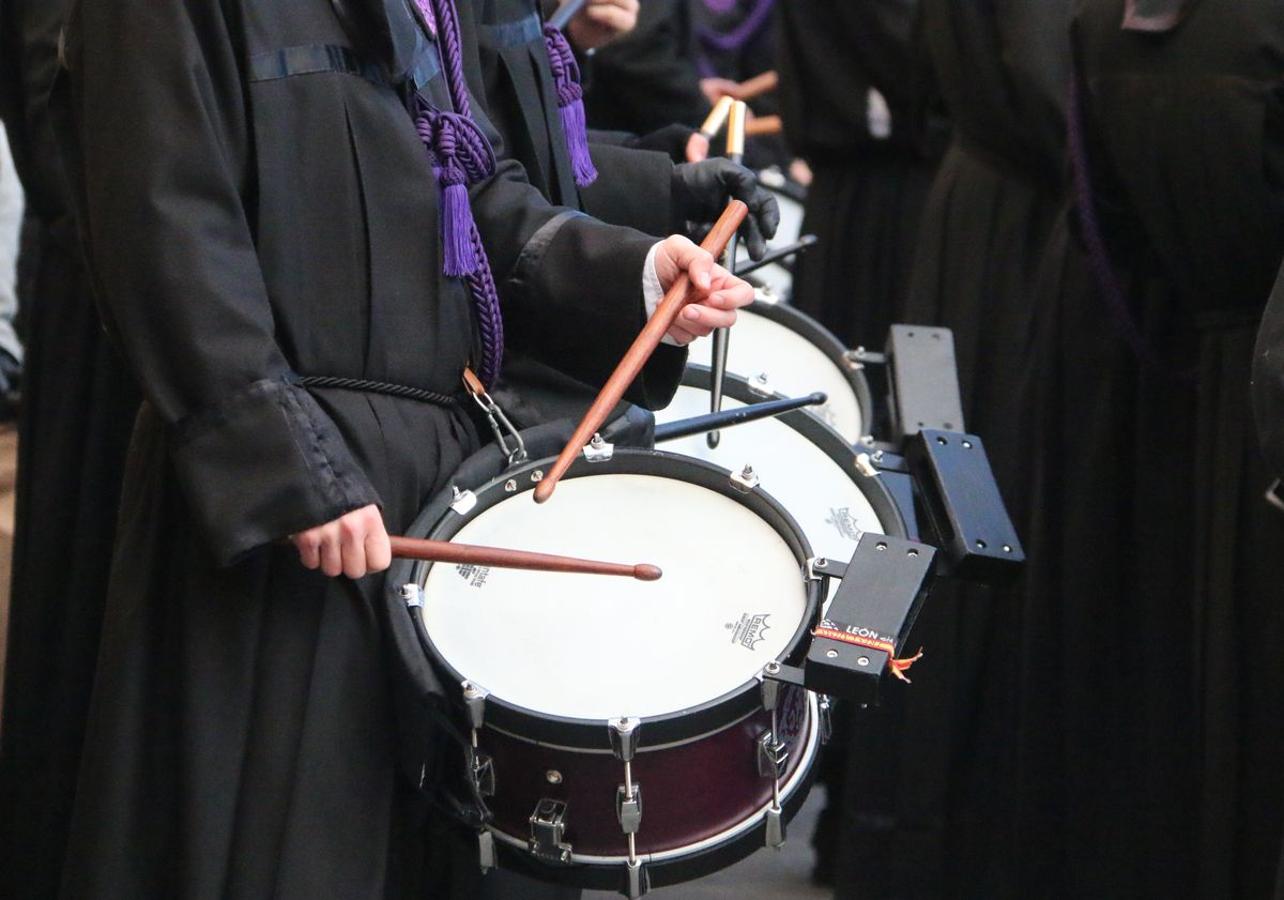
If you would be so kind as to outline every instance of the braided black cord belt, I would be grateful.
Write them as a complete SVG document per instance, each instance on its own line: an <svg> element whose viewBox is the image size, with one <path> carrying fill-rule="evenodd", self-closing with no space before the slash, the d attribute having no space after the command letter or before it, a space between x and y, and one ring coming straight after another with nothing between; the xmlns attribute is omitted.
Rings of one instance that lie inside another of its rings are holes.
<svg viewBox="0 0 1284 900"><path fill-rule="evenodd" d="M429 390L402 385L360 379L322 376L302 377L299 382L303 387L344 390L378 394L447 407L454 407L460 404L461 398Z"/></svg>

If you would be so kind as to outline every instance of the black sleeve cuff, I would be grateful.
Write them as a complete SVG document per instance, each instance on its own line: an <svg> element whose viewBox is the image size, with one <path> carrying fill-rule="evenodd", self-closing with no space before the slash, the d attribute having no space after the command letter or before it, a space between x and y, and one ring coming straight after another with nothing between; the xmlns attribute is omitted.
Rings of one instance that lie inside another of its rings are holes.
<svg viewBox="0 0 1284 900"><path fill-rule="evenodd" d="M346 513L381 500L352 457L337 428L303 387L278 380L258 381L217 408L185 421L177 428L173 457L178 476L196 519L219 565L229 565L246 553L278 539L331 521Z"/></svg>

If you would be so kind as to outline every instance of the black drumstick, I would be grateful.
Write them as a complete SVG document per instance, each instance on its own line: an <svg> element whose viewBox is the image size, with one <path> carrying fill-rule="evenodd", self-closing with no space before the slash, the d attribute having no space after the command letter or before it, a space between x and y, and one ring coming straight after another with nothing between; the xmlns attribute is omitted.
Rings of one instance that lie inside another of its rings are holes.
<svg viewBox="0 0 1284 900"><path fill-rule="evenodd" d="M773 400L694 417L660 425L655 428L655 440L656 444L782 415L806 407L824 405L828 396L820 391L804 397Z"/></svg>
<svg viewBox="0 0 1284 900"><path fill-rule="evenodd" d="M736 269L735 273L738 277L742 277L774 263L803 252L818 243L818 237L812 233L801 237L798 241L770 251L757 261L751 261Z"/></svg>
<svg viewBox="0 0 1284 900"><path fill-rule="evenodd" d="M715 414L721 411L731 329L723 328L714 331L712 349L711 413ZM729 119L726 151L728 159L737 164L742 164L745 146L745 126L748 114L747 103L737 100L732 107ZM734 234L727 248L724 264L727 271L734 271L739 247L739 238ZM708 432L706 439L710 449L716 449L720 440L720 432L715 429Z"/></svg>

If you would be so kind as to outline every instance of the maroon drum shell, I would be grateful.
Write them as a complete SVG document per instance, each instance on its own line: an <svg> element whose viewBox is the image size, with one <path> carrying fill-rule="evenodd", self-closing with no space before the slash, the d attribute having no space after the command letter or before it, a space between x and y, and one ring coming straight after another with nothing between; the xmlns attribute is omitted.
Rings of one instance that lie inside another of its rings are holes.
<svg viewBox="0 0 1284 900"><path fill-rule="evenodd" d="M649 751L643 748L633 762L633 780L641 787L643 814L636 847L639 855L682 849L726 832L755 815L772 799L772 780L761 776L757 766L758 740L771 727L771 715L761 709L737 723L690 742ZM626 857L628 846L615 813L616 789L623 784L623 764L608 753L588 753L536 744L486 728L481 735L481 750L493 758L496 777L496 795L489 800L496 829L524 842L530 833L529 817L542 798L566 803L566 841L576 856ZM791 687L782 693L780 727L790 755L782 783L787 782L803 761L808 709L805 691ZM561 775L558 784L549 781L550 771Z"/></svg>

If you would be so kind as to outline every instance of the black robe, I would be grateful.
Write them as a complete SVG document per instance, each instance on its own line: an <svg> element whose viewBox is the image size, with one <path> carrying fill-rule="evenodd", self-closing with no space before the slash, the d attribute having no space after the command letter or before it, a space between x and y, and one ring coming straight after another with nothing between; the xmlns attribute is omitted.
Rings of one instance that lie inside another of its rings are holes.
<svg viewBox="0 0 1284 900"><path fill-rule="evenodd" d="M709 104L699 87L689 12L685 0L645 0L641 4L636 28L629 34L596 51L583 62L586 79L585 103L590 127L601 129L646 134L675 123L698 128L709 110Z"/></svg>
<svg viewBox="0 0 1284 900"><path fill-rule="evenodd" d="M22 311L26 355L21 413L13 560L0 755L0 896L13 899L54 897L64 854L106 595L124 459L140 398L132 378L105 336L90 293L45 101L56 70L58 35L69 4L60 0L8 0L0 4L0 109L26 191L31 234L23 264L29 275Z"/></svg>
<svg viewBox="0 0 1284 900"><path fill-rule="evenodd" d="M821 321L849 346L882 347L890 323L898 320L908 286L923 205L936 163L940 123L929 118L924 75L913 41L916 0L877 4L840 0L778 4L780 97L787 139L793 152L809 163L816 178L808 192L803 232L817 234L820 243L797 261L792 302ZM885 134L871 124L870 89L882 94L891 117Z"/></svg>
<svg viewBox="0 0 1284 900"><path fill-rule="evenodd" d="M1064 895L1261 897L1273 880L1284 800L1283 680L1277 660L1256 650L1284 642L1284 588L1277 549L1284 545L1284 517L1263 498L1271 480L1253 434L1248 392L1253 336L1284 249L1284 70L1284 8L1271 0L1221 0L1136 4L1178 13L1141 21L1125 0L1092 0L1079 5L1073 31L1078 101L1070 127L1084 148L1072 154L1090 189L1076 189L1075 229L1061 228L1045 263L1046 337L1040 337L1043 460L1029 542L1031 580L1021 634L1022 733L1016 766L1027 786L1014 822L1026 886L1053 884Z"/></svg>
<svg viewBox="0 0 1284 900"><path fill-rule="evenodd" d="M1282 268L1269 304L1264 314L1256 345L1253 375L1254 403L1261 446L1275 472L1284 478L1284 270Z"/></svg>
<svg viewBox="0 0 1284 900"><path fill-rule="evenodd" d="M108 321L147 395L129 458L118 545L63 889L63 897L376 897L425 894L417 863L425 844L412 783L397 778L398 758L432 766L432 746L400 738L419 730L394 716L382 577L353 582L304 571L280 537L377 501L392 534L402 530L478 441L463 407L444 407L373 393L303 389L297 376L349 376L452 393L474 346L471 302L461 282L441 276L436 182L393 78L430 74L437 54L398 1L352 8L324 1L234 3L125 0L80 6L66 40L70 75L64 99L90 264ZM472 206L502 292L510 342L592 382L603 378L642 325L641 266L652 239L548 206L507 161L471 191ZM685 356L667 351L653 362L632 396L647 405L666 402ZM471 7L460 7L470 87L481 97ZM434 76L422 90L444 106L443 79Z"/></svg>
<svg viewBox="0 0 1284 900"><path fill-rule="evenodd" d="M538 0L476 0L480 55L490 113L510 155L525 167L528 178L552 203L581 209L606 222L631 226L649 234L666 235L673 231L675 217L670 199L673 163L665 154L622 146L610 136L589 131L590 148L599 176L585 189L575 186L565 134L559 116L557 96L542 32L543 21Z"/></svg>
<svg viewBox="0 0 1284 900"><path fill-rule="evenodd" d="M918 238L909 295L901 314L904 320L953 328L967 429L981 436L1019 533L1024 534L1036 440L1034 433L1035 333L1040 309L1033 288L1062 199L1064 105L1069 65L1069 2L958 3L953 0L923 0L920 34L953 131L952 141L933 183ZM1009 896L1022 854L1013 852L1010 818L1014 806L1013 711L1022 691L1008 655L1021 626L1020 594L1015 590L940 584L917 622L914 641L927 649L910 686L896 686L884 708L858 717L849 769L850 785L839 893L872 897Z"/></svg>
<svg viewBox="0 0 1284 900"><path fill-rule="evenodd" d="M671 201L673 163L665 154L622 146L599 133L589 132L590 150L599 175L593 183L581 189L575 183L543 32L543 18L538 0L474 0L482 75L492 120L510 156L523 165L529 181L552 203L583 210L604 221L661 236L672 232L676 223ZM527 355L510 357L505 375L493 395L519 427L529 427L558 418L578 418L591 404L597 391L570 376ZM627 410L622 404L616 416Z"/></svg>

